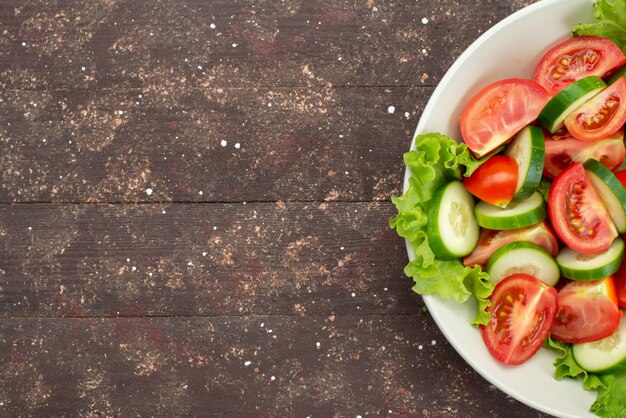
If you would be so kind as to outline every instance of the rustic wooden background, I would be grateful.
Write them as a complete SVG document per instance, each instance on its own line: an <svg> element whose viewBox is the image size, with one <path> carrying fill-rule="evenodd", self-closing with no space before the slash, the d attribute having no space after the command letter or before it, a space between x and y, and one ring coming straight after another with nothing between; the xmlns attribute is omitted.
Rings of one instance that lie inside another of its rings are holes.
<svg viewBox="0 0 626 418"><path fill-rule="evenodd" d="M407 260L404 244L386 225L395 212L388 199L402 190L402 158L424 105L448 67L474 39L496 22L533 1L513 0L139 0L3 0L0 4L0 408L1 416L270 416L319 417L398 416L520 417L543 416L500 392L475 373L448 345L401 271Z"/></svg>

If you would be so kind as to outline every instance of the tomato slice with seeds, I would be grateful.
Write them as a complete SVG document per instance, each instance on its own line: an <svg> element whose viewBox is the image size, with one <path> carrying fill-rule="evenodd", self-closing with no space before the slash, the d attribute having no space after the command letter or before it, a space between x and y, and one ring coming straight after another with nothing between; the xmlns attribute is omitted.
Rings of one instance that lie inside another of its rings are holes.
<svg viewBox="0 0 626 418"><path fill-rule="evenodd" d="M557 235L566 245L575 251L587 254L596 254L609 248L614 238L618 235L615 227L607 211L586 174L582 164L577 162L572 164L558 175L550 188L548 199L548 211L550 220Z"/></svg>
<svg viewBox="0 0 626 418"><path fill-rule="evenodd" d="M554 95L569 84L582 78L592 75L603 77L611 70L622 65L626 62L626 58L618 46L606 38L591 36L581 36L569 39L555 45L546 52L535 69L534 80L543 87L550 95Z"/></svg>
<svg viewBox="0 0 626 418"><path fill-rule="evenodd" d="M512 78L499 81L486 87L472 98L462 113L460 120L461 133L465 143L475 156L481 157L486 155L510 139L525 126L536 119L542 109L551 96L539 85L533 81L516 78Z"/></svg>
<svg viewBox="0 0 626 418"><path fill-rule="evenodd" d="M559 248L558 242L547 222L543 221L539 223L528 227L518 229L497 231L483 228L480 233L478 244L470 254L463 259L463 265L472 267L476 265L484 266L494 252L506 244L517 241L527 241L539 245L545 249L554 257L558 256Z"/></svg>
<svg viewBox="0 0 626 418"><path fill-rule="evenodd" d="M615 133L623 126L626 121L626 79L623 77L584 104L565 119L565 125L568 131L576 138L583 141L596 141L607 137Z"/></svg>
<svg viewBox="0 0 626 418"><path fill-rule="evenodd" d="M509 276L497 284L492 294L489 298L491 304L487 309L491 316L491 322L487 325L481 325L481 335L490 353L497 359L506 364L515 365L523 363L535 354L546 339L554 322L557 310L557 292L554 288L543 283L533 276L526 274L520 273Z"/></svg>
<svg viewBox="0 0 626 418"><path fill-rule="evenodd" d="M584 163L588 158L593 158L599 161L612 171L615 170L621 166L626 156L626 150L623 139L624 133L621 129L614 134L604 139L598 141L592 142L581 141L571 136L566 129L562 129L551 136L544 132L545 140L545 147L544 166L543 175L549 178L553 179L573 162L579 162Z"/></svg>
<svg viewBox="0 0 626 418"><path fill-rule="evenodd" d="M604 279L596 281L573 281L568 283L558 291L558 309L555 321L550 333L552 338L569 343L580 343L600 340L612 334L618 326L620 318L620 311L618 307L615 284L613 278L610 276Z"/></svg>

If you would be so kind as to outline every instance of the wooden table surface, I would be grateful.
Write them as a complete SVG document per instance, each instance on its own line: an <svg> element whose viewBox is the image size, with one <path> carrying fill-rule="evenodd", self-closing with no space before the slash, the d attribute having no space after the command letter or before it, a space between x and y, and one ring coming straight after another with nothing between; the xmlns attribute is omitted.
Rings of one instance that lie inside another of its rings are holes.
<svg viewBox="0 0 626 418"><path fill-rule="evenodd" d="M401 270L407 261L404 244L387 225L395 212L389 197L402 191L402 157L423 107L447 68L474 39L502 18L532 2L524 0L98 0L3 0L0 4L0 400L1 416L119 416L348 417L383 416L536 417L545 416L503 394L472 370L447 343Z"/></svg>

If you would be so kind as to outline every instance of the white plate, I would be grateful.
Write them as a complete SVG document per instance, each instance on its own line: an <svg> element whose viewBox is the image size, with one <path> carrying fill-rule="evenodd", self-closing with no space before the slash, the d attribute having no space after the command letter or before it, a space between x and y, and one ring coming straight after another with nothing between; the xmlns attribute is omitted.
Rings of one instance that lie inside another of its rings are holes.
<svg viewBox="0 0 626 418"><path fill-rule="evenodd" d="M497 24L481 36L461 55L444 76L427 104L416 129L416 133L439 132L461 139L459 124L460 114L471 97L486 85L504 78L515 77L532 78L535 65L547 48L556 42L568 38L572 27L577 23L593 21L593 0L544 0L522 9ZM505 366L491 357L483 343L478 330L470 325L476 311L475 301L457 305L453 300L444 300L425 295L424 300L432 316L447 339L466 362L490 382L514 398L538 410L560 417L592 418L596 416L587 411L595 399L595 392L584 391L581 382L566 380L559 382L554 380L553 353L544 349L522 366L513 367ZM413 259L413 251L407 242L408 257ZM405 176L405 191L408 186L408 171Z"/></svg>

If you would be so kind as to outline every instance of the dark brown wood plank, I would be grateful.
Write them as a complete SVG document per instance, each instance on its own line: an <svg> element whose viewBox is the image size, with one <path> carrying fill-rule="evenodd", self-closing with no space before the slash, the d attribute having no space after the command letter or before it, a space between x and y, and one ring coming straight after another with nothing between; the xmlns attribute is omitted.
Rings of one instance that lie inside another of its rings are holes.
<svg viewBox="0 0 626 418"><path fill-rule="evenodd" d="M543 415L509 398L488 384L458 357L435 327L427 313L407 316L342 316L186 318L126 318L59 320L3 320L0 324L0 409L3 416L226 416L249 417L296 416L487 417L539 417Z"/></svg>
<svg viewBox="0 0 626 418"><path fill-rule="evenodd" d="M0 87L21 89L92 88L96 86L137 87L177 86L184 89L206 83L221 87L261 86L352 85L421 85L421 74L429 74L429 83L436 83L451 63L477 36L502 18L532 2L528 0L405 1L355 0L324 1L218 0L208 2L200 0L172 1L160 0L42 1L4 0L0 6Z"/></svg>
<svg viewBox="0 0 626 418"><path fill-rule="evenodd" d="M81 205L0 205L0 317L19 317L179 315L318 314L370 313L405 314L419 312L421 300L410 291L411 280L403 276L402 268L407 263L404 244L386 224L396 211L389 203L278 203L265 204Z"/></svg>
<svg viewBox="0 0 626 418"><path fill-rule="evenodd" d="M201 90L187 90L169 86L167 92L150 90L40 91L0 91L0 202L80 202L165 201L388 200L390 195L399 193L403 174L402 155L408 148L419 113L433 88L303 88L227 89L207 87Z"/></svg>

